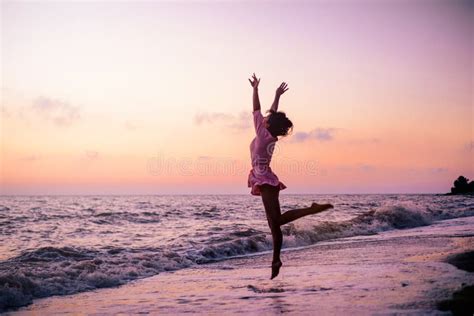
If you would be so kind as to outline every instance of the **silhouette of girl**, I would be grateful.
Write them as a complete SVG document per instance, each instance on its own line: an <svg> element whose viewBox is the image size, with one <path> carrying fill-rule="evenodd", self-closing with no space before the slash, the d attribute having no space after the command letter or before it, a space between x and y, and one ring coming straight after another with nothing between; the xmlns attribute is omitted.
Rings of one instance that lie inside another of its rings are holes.
<svg viewBox="0 0 474 316"><path fill-rule="evenodd" d="M279 136L283 137L287 135L293 126L292 122L289 120L284 112L278 112L278 108L280 96L288 90L287 84L284 82L277 88L274 100L268 115L264 118L261 112L258 90L260 79L256 79L255 72L249 81L253 89L253 118L256 135L250 145L252 168L248 177L248 185L251 189L251 195L261 195L269 226L271 230L273 242L273 256L271 280L277 276L282 265L280 254L282 243L282 234L280 226L286 224L304 216L318 213L333 207L331 204L320 204L314 203L308 208L297 209L291 210L281 214L279 199L279 191L285 189L286 187L271 170L270 165L274 147L277 141Z"/></svg>

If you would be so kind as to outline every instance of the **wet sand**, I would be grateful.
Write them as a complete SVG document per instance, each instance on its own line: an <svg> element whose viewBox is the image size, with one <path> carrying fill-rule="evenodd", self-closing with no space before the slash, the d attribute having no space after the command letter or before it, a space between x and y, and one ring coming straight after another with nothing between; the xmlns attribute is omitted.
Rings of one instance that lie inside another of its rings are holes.
<svg viewBox="0 0 474 316"><path fill-rule="evenodd" d="M137 313L170 314L195 313L210 315L225 314L278 314L286 311L295 314L333 314L424 313L440 313L437 303L452 297L452 293L474 283L474 274L457 268L446 259L455 254L474 250L474 216L439 222L430 226L386 232L377 235L342 239L318 244L308 248L282 252L283 267L279 277L269 281L271 254L266 254L229 260L161 274L116 288L104 289L67 296L49 298L37 300L31 305L9 314L16 315L36 315L72 313L77 314L113 314L120 313L133 314Z"/></svg>
<svg viewBox="0 0 474 316"><path fill-rule="evenodd" d="M466 285L461 290L454 292L452 298L445 300L438 303L438 309L445 311L450 311L454 315L474 315L474 285ZM448 257L446 261L460 269L470 272L474 272L474 251L466 251L468 252L459 253Z"/></svg>

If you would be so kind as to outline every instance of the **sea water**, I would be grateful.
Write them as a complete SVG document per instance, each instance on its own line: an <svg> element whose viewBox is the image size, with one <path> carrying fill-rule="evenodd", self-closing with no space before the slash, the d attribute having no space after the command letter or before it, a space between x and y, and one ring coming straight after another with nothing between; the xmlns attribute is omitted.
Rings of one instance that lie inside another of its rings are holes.
<svg viewBox="0 0 474 316"><path fill-rule="evenodd" d="M198 195L164 196L0 196L0 307L25 305L35 298L76 293L100 288L120 285L136 279L152 276L161 272L188 268L200 264L268 251L272 249L271 237L261 199L247 195ZM283 212L297 208L307 207L313 202L334 204L334 209L319 214L306 217L282 227L285 248L300 247L344 237L375 235L379 232L424 226L447 219L474 216L474 201L473 197L432 195L283 195L279 198Z"/></svg>

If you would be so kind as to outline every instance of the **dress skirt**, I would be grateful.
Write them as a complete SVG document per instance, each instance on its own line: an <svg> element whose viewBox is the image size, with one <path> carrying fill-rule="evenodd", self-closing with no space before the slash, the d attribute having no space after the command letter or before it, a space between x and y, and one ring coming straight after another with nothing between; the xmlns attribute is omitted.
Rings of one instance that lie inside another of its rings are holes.
<svg viewBox="0 0 474 316"><path fill-rule="evenodd" d="M260 186L263 184L268 184L277 187L281 190L288 188L278 179L277 175L272 172L271 168L267 166L268 167L262 168L252 168L249 173L248 178L248 187L251 188L251 194L257 196L261 195L261 191Z"/></svg>

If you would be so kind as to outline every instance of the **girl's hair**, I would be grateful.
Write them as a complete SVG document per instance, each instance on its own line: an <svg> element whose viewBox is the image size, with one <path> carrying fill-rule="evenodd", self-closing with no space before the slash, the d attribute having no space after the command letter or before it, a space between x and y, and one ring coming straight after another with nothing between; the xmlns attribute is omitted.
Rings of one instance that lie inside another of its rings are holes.
<svg viewBox="0 0 474 316"><path fill-rule="evenodd" d="M271 110L269 110L270 114L268 117L267 122L269 125L268 130L274 137L281 136L286 136L292 131L293 127L293 123L289 120L284 112L278 112Z"/></svg>

